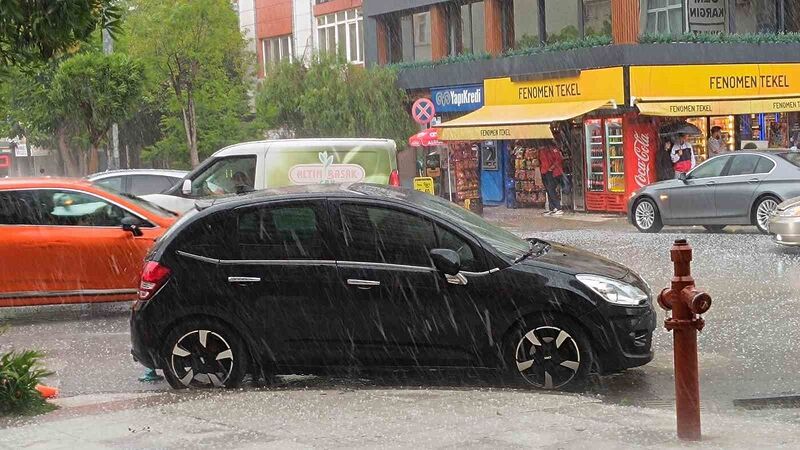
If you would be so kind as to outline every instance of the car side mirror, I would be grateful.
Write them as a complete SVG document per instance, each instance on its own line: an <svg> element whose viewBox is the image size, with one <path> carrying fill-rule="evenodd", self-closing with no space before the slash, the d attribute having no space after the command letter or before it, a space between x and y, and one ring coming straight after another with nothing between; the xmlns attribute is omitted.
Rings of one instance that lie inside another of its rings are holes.
<svg viewBox="0 0 800 450"><path fill-rule="evenodd" d="M192 181L189 179L184 179L182 183L182 186L181 191L183 195L188 196L192 194Z"/></svg>
<svg viewBox="0 0 800 450"><path fill-rule="evenodd" d="M123 230L131 233L135 237L139 237L143 235L143 233L140 228L140 221L136 218L131 216L123 217L121 221Z"/></svg>
<svg viewBox="0 0 800 450"><path fill-rule="evenodd" d="M435 268L446 275L456 276L460 272L461 266L460 256L455 251L448 249L434 249L429 252Z"/></svg>
<svg viewBox="0 0 800 450"><path fill-rule="evenodd" d="M686 173L679 172L678 175L678 179L684 182L686 182L689 178Z"/></svg>

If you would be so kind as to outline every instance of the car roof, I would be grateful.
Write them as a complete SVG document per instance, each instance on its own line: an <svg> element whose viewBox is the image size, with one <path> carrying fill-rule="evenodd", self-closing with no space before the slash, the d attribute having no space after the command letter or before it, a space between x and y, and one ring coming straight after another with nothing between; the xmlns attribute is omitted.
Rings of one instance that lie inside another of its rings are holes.
<svg viewBox="0 0 800 450"><path fill-rule="evenodd" d="M74 178L58 177L8 177L6 178L0 178L0 189L38 188L74 188L78 189L93 188L93 185L87 180Z"/></svg>
<svg viewBox="0 0 800 450"><path fill-rule="evenodd" d="M189 172L187 171L170 169L118 169L116 170L110 170L102 172L98 172L87 176L86 178L90 180L95 180L115 176L151 175L155 175L166 176L174 178L182 178Z"/></svg>
<svg viewBox="0 0 800 450"><path fill-rule="evenodd" d="M395 144L393 140L385 139L363 138L316 138L314 139L281 139L252 141L234 144L223 148L219 150L212 155L217 157L222 156L249 154L265 151L271 144L280 144L286 147L303 147L307 146L319 148L323 148L326 145L336 145L334 144L353 146L361 145L369 143L385 145L389 144L394 148Z"/></svg>
<svg viewBox="0 0 800 450"><path fill-rule="evenodd" d="M233 195L212 199L196 201L196 207L200 210L211 208L220 209L227 209L250 204L286 200L300 200L306 198L318 198L322 197L389 200L400 201L413 201L420 193L416 191L402 188L392 187L386 185L362 183L346 183L344 184L318 184L265 189L243 194Z"/></svg>

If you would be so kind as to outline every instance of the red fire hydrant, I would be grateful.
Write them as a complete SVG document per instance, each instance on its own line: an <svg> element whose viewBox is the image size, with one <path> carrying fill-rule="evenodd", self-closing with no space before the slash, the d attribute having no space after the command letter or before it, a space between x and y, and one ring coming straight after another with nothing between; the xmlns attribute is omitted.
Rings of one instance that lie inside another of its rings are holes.
<svg viewBox="0 0 800 450"><path fill-rule="evenodd" d="M671 281L671 288L663 290L658 297L658 303L663 309L672 311L672 317L665 320L665 328L669 331L673 331L677 427L678 438L686 440L701 440L698 367L697 334L704 326L704 321L699 315L708 311L711 305L711 297L706 293L696 289L694 280L691 274L692 248L684 238L675 241L670 251L671 259L674 264L674 275Z"/></svg>

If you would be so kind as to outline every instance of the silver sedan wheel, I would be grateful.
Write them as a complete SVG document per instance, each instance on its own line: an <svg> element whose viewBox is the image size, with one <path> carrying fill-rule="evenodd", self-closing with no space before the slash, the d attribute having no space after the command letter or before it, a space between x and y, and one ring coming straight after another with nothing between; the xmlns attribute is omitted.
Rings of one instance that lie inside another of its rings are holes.
<svg viewBox="0 0 800 450"><path fill-rule="evenodd" d="M515 359L518 370L522 377L529 383L541 389L558 389L566 385L575 378L581 363L580 353L577 343L569 333L559 328L552 326L543 326L529 331L522 336L516 347Z"/></svg>
<svg viewBox="0 0 800 450"><path fill-rule="evenodd" d="M648 230L652 227L655 221L655 210L652 204L648 201L642 201L638 203L635 212L635 219L637 224L641 229Z"/></svg>
<svg viewBox="0 0 800 450"><path fill-rule="evenodd" d="M762 230L766 231L768 227L768 223L770 219L773 214L777 209L778 205L777 201L771 198L767 198L759 203L756 213L756 218L758 227Z"/></svg>
<svg viewBox="0 0 800 450"><path fill-rule="evenodd" d="M223 387L230 376L234 366L234 357L231 347L223 337L212 331L203 329L191 331L182 336L173 347L171 353L171 369L176 377L184 386L207 387Z"/></svg>

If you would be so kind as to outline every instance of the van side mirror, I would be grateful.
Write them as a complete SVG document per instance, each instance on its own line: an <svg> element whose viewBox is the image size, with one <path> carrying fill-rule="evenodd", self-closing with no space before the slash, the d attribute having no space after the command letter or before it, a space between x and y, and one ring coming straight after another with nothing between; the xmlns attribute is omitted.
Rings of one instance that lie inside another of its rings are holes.
<svg viewBox="0 0 800 450"><path fill-rule="evenodd" d="M192 181L189 179L184 179L182 183L181 193L186 196L188 196L192 194Z"/></svg>
<svg viewBox="0 0 800 450"><path fill-rule="evenodd" d="M135 237L139 237L143 235L143 233L140 228L140 220L132 216L123 217L121 221L123 230L131 233Z"/></svg>
<svg viewBox="0 0 800 450"><path fill-rule="evenodd" d="M459 274L461 266L460 256L455 251L448 249L434 249L429 252L435 268L446 275L454 276Z"/></svg>

